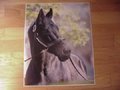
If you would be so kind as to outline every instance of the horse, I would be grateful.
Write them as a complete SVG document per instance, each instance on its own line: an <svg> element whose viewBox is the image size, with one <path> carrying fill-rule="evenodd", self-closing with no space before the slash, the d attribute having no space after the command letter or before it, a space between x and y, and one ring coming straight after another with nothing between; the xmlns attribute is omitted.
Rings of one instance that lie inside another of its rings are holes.
<svg viewBox="0 0 120 90"><path fill-rule="evenodd" d="M25 85L46 85L64 82L80 81L87 80L86 68L85 65L81 59L77 56L73 54L72 53L70 48L66 40L67 39L62 38L62 36L60 35L58 26L54 23L52 19L53 15L53 11L51 7L49 11L45 16L43 9L41 8L36 19L33 24L32 24L28 30L28 35L30 46L31 56L31 60L26 72L25 79Z"/></svg>

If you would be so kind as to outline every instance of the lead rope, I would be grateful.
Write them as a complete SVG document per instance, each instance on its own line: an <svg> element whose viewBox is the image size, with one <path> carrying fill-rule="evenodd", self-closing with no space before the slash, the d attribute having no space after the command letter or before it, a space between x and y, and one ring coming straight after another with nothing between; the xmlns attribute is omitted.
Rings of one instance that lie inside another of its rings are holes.
<svg viewBox="0 0 120 90"><path fill-rule="evenodd" d="M80 76L81 76L86 80L88 79L80 73L73 62L70 56L69 58L73 66Z"/></svg>

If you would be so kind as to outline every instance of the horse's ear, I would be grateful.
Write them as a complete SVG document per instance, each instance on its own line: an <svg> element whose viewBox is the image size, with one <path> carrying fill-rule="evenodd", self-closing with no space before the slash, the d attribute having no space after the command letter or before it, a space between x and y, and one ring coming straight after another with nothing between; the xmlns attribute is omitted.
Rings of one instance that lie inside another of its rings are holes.
<svg viewBox="0 0 120 90"><path fill-rule="evenodd" d="M37 19L38 22L42 22L42 21L44 18L44 14L43 9L40 9Z"/></svg>
<svg viewBox="0 0 120 90"><path fill-rule="evenodd" d="M51 7L49 11L46 15L46 17L50 18L51 19L53 15L53 11Z"/></svg>

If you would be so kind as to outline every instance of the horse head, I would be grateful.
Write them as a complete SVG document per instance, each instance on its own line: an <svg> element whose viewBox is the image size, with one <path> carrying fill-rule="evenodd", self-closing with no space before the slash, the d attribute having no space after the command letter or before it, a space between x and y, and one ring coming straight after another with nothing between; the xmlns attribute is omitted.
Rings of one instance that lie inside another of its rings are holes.
<svg viewBox="0 0 120 90"><path fill-rule="evenodd" d="M46 15L45 15L42 8L41 10L40 10L37 18L35 22L33 27L33 31L35 35L37 40L39 41L37 42L41 44L45 47L48 48L48 52L49 52L55 55L59 58L60 61L66 61L70 56L71 51L67 44L66 40L61 39L61 36L60 35L58 26L54 23L52 19L53 15L53 11L51 7L49 11Z"/></svg>

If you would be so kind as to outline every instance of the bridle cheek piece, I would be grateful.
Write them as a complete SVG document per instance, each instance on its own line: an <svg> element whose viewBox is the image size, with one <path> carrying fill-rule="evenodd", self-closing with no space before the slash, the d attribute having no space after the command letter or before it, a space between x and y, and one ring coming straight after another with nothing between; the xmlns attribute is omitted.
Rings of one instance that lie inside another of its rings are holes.
<svg viewBox="0 0 120 90"><path fill-rule="evenodd" d="M34 34L34 38L38 41L38 43L44 47L46 49L48 49L52 46L66 39L63 38L59 38L56 40L47 45L43 42L42 43L42 39L41 41L39 37L38 39L39 34L36 32L36 25L34 25L33 28L33 30L32 30Z"/></svg>

